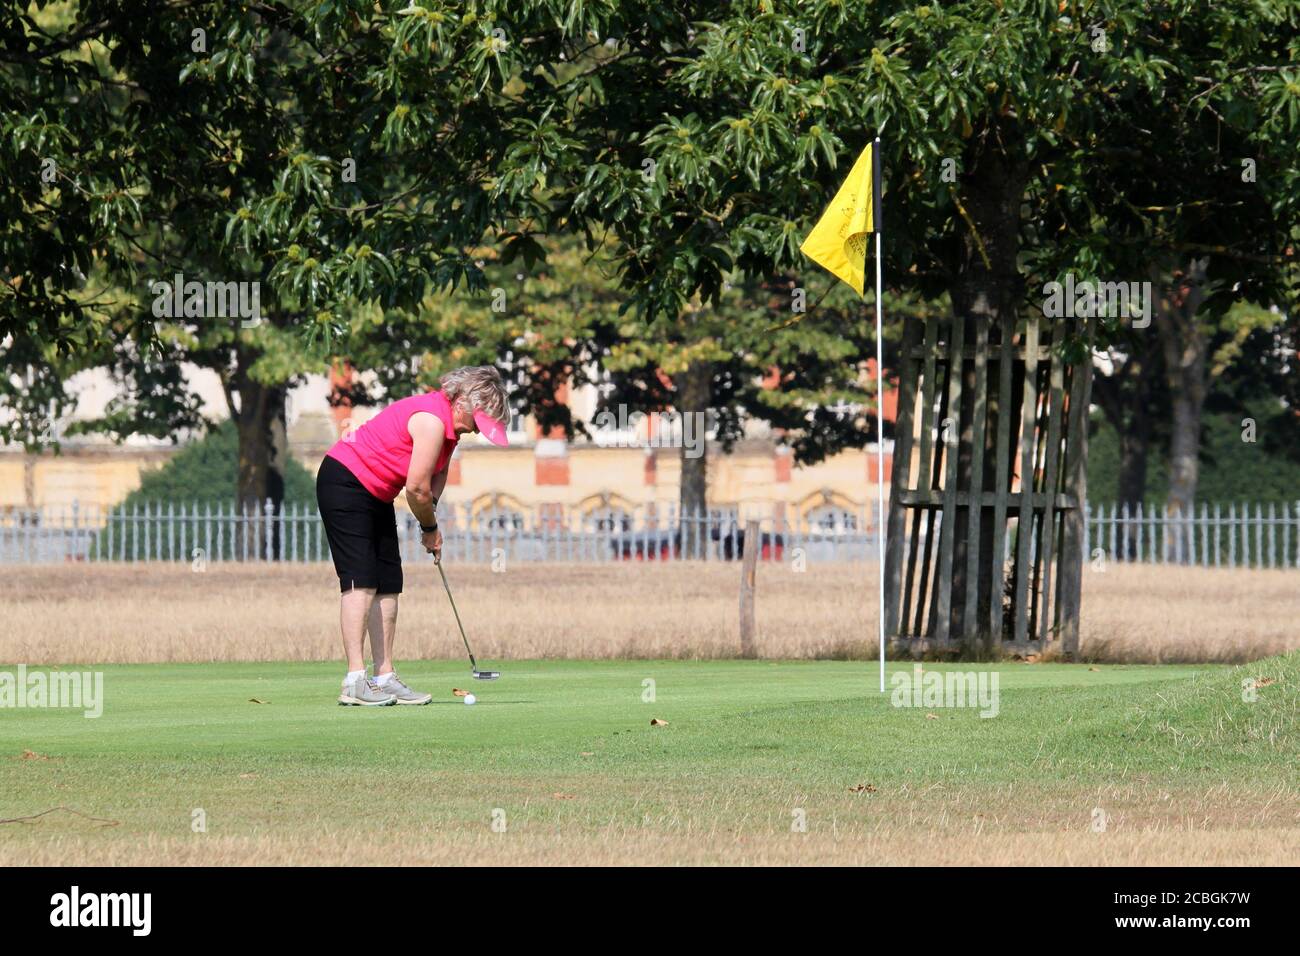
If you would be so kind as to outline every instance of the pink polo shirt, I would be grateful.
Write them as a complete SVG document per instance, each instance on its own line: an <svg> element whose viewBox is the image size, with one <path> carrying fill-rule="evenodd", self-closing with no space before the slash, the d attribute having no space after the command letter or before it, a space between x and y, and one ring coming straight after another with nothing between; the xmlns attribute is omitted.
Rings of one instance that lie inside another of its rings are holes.
<svg viewBox="0 0 1300 956"><path fill-rule="evenodd" d="M458 443L451 407L443 391L433 391L399 400L389 405L360 427L334 444L326 454L345 466L371 494L383 501L393 501L405 485L412 455L413 441L408 430L408 419L417 412L428 412L437 416L445 427L445 436L440 454L435 465L434 475L444 471Z"/></svg>

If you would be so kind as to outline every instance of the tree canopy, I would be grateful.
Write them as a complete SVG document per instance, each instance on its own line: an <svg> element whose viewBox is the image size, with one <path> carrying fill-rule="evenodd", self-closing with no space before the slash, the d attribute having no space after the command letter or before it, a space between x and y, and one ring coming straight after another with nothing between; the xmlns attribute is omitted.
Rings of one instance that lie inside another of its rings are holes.
<svg viewBox="0 0 1300 956"><path fill-rule="evenodd" d="M74 5L11 7L0 13L0 330L6 375L7 437L31 437L71 369L111 364L131 387L107 428L165 432L196 417L175 366L185 358L218 370L239 413L249 494L264 495L275 456L251 454L254 446L274 447L284 385L345 349L359 309L419 316L425 298L456 288L487 294L490 263L535 265L548 253L542 238L569 234L607 252L632 334L648 361L665 362L664 342L722 357L755 346L771 316L727 314L727 288L784 282L814 302L832 280L813 271L797 247L863 142L884 134L886 274L893 290L1003 320L1041 304L1041 283L1067 273L1141 280L1154 261L1165 274L1203 256L1209 309L1248 297L1294 303L1296 222L1300 222L1300 4L1286 0L1232 6L1203 0L1014 0L921 5L834 0L664 3L562 0L250 3L89 0ZM179 273L199 280L260 283L260 319L151 315L152 283ZM832 299L794 326L809 338L848 330ZM416 343L396 336L383 366L400 371Z"/></svg>

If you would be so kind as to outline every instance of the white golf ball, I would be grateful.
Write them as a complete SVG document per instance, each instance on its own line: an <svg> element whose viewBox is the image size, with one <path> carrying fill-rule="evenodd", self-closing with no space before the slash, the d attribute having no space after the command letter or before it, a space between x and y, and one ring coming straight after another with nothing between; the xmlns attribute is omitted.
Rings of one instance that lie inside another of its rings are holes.
<svg viewBox="0 0 1300 956"><path fill-rule="evenodd" d="M476 703L476 699L475 695L471 694L467 694L464 698L464 703L467 705L472 705Z"/></svg>

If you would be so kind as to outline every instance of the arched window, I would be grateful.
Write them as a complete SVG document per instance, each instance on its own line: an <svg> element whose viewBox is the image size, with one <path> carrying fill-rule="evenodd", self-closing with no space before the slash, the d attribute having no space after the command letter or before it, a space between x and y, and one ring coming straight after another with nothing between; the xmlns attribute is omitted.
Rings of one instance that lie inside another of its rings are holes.
<svg viewBox="0 0 1300 956"><path fill-rule="evenodd" d="M484 494L476 499L471 507L472 511L472 527L480 531L512 532L521 531L525 528L525 510L520 502L508 495L498 493Z"/></svg>
<svg viewBox="0 0 1300 956"><path fill-rule="evenodd" d="M601 508L593 509L584 516L584 524L588 530L598 532L610 532L631 531L633 524L632 515L624 509L613 506L609 506Z"/></svg>
<svg viewBox="0 0 1300 956"><path fill-rule="evenodd" d="M634 507L631 502L610 491L604 491L585 499L578 505L582 518L582 527L586 532L623 532L632 530L634 526Z"/></svg>

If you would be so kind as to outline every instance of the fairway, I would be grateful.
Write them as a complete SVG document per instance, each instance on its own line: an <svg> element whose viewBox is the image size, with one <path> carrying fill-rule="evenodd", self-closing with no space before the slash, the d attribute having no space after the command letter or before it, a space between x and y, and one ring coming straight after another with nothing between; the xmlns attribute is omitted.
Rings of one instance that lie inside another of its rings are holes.
<svg viewBox="0 0 1300 956"><path fill-rule="evenodd" d="M496 684L473 683L463 663L423 660L401 668L408 683L435 694L432 706L361 709L336 706L339 665L318 663L104 665L104 715L92 720L73 710L8 709L0 717L0 817L47 816L0 825L0 864L501 863L801 862L806 863L1294 863L1298 843L1296 706L1300 653L1239 667L1209 666L963 665L998 675L998 716L981 719L977 708L894 707L871 662L703 661L507 661ZM455 686L480 695L472 708L451 695ZM1246 679L1260 682L1252 702L1242 699ZM926 664L927 673L962 666Z"/></svg>

